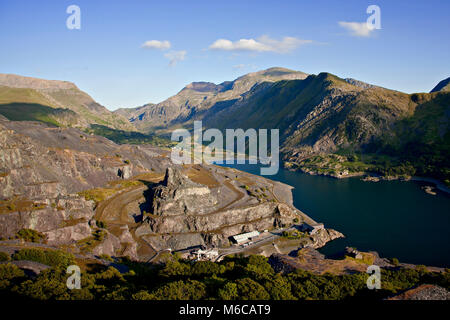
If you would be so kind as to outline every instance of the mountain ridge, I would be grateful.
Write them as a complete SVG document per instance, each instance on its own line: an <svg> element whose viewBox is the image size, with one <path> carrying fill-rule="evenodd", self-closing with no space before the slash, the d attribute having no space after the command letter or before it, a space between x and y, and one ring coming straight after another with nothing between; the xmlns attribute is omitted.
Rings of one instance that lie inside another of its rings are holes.
<svg viewBox="0 0 450 320"><path fill-rule="evenodd" d="M226 81L219 84L215 84L210 82L194 82L187 85L175 95L159 103L147 105L147 107L140 109L141 113L136 115L136 108L128 109L128 118L140 131L148 131L153 129L170 125L171 122L176 123L182 122L191 119L197 114L203 112L208 109L217 102L237 99L243 94L249 90L256 84L264 82L273 82L286 79L303 79L307 77L307 74L300 71L296 71L284 68L275 67L247 74L237 78L232 81ZM122 108L118 113L125 115L125 112Z"/></svg>
<svg viewBox="0 0 450 320"><path fill-rule="evenodd" d="M104 125L116 129L121 129L131 131L135 131L134 126L128 122L126 118L118 114L114 114L105 107L96 102L93 98L83 91L78 88L74 83L67 81L53 80L49 80L10 74L0 74L0 113L12 120L16 120L20 119L20 114L33 114L39 109L39 115L34 119L56 125L72 126L85 128L92 124ZM27 120L33 120L30 116Z"/></svg>
<svg viewBox="0 0 450 320"><path fill-rule="evenodd" d="M430 92L431 93L441 91L450 91L450 77L447 78L439 82Z"/></svg>

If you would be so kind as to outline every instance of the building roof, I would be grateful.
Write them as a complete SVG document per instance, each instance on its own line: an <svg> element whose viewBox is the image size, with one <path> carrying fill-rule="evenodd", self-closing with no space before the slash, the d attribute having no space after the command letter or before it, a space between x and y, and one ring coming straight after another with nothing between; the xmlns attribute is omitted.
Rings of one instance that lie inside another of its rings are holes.
<svg viewBox="0 0 450 320"><path fill-rule="evenodd" d="M254 237L259 235L259 232L257 231L251 231L253 232L241 233L243 234L234 235L233 238L236 241L240 241L247 240L249 238Z"/></svg>

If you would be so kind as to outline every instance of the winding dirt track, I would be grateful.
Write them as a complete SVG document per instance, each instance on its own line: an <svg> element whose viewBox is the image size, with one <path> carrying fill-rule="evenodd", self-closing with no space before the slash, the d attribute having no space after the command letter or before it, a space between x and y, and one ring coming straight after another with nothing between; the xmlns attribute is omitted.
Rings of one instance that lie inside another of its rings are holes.
<svg viewBox="0 0 450 320"><path fill-rule="evenodd" d="M135 230L140 224L135 222L130 216L129 205L133 203L136 207L136 202L140 201L145 202L144 192L150 188L146 185L137 185L122 190L111 197L99 203L96 209L95 220L106 222L108 231L119 237L122 233L121 226L127 225L132 236L138 245L137 249L138 253L142 260L151 260L158 256L159 252L149 243L144 239L135 235ZM186 175L195 182L204 184L211 188L219 185L218 181L206 170L199 166L194 166L185 171ZM232 201L225 203L219 208L208 214L217 214L218 212L227 210L234 204L248 195L239 190L227 179L222 184L233 192L236 196ZM164 178L164 174L161 173L138 177L135 177L131 180L136 180L145 181L149 183L156 183L160 181ZM270 192L275 199L278 200L275 194L274 185L271 184ZM133 213L140 214L140 211Z"/></svg>
<svg viewBox="0 0 450 320"><path fill-rule="evenodd" d="M134 186L123 190L109 198L99 203L96 209L95 218L98 221L106 222L108 231L119 237L122 232L119 227L127 224L131 234L137 243L138 245L138 256L151 257L157 252L150 244L143 239L135 236L134 230L138 227L137 223L130 219L129 213L126 208L129 204L137 201L140 199L145 200L143 193L149 188L145 185L140 185L138 186ZM160 174L153 177L145 179L146 182L155 183L160 181L164 178L164 174ZM140 211L135 213L140 214Z"/></svg>
<svg viewBox="0 0 450 320"><path fill-rule="evenodd" d="M103 221L107 223L118 224L130 224L128 213L125 209L128 204L143 198L143 193L149 188L144 185L142 186L132 187L124 190L108 199L100 203L96 210L95 219Z"/></svg>

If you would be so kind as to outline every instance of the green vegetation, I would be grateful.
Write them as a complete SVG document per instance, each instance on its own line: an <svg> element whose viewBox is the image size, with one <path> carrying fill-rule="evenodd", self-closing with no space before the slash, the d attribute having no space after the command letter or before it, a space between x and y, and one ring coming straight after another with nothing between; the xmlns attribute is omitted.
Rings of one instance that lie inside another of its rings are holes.
<svg viewBox="0 0 450 320"><path fill-rule="evenodd" d="M114 262L114 260L110 255L104 254L102 254L98 257L101 259L106 260L112 262Z"/></svg>
<svg viewBox="0 0 450 320"><path fill-rule="evenodd" d="M0 214L4 213L5 214L6 214L19 211L31 211L38 210L42 209L46 207L46 203L39 203L23 198L19 197L15 197L10 199L0 200Z"/></svg>
<svg viewBox="0 0 450 320"><path fill-rule="evenodd" d="M300 168L305 171L311 173L335 176L339 173L347 172L349 174L356 174L371 173L384 177L407 178L415 175L433 177L439 179L449 185L450 171L450 164L445 164L441 161L438 165L435 159L443 159L441 155L434 158L431 155L428 160L424 160L420 157L416 158L412 157L407 157L408 153L406 152L401 156L397 156L382 154L353 154L346 151L340 151L335 154L324 154L312 156L297 163L288 163L285 167L292 168Z"/></svg>
<svg viewBox="0 0 450 320"><path fill-rule="evenodd" d="M21 229L16 233L16 237L20 239L22 239L28 242L43 243L47 242L46 241L46 237L47 236L42 233L32 229Z"/></svg>
<svg viewBox="0 0 450 320"><path fill-rule="evenodd" d="M293 230L295 231L283 231L282 233L282 237L290 240L294 240L303 239L309 237L308 233L297 231Z"/></svg>
<svg viewBox="0 0 450 320"><path fill-rule="evenodd" d="M373 255L368 253L362 253L361 252L362 258L358 259L350 256L346 256L345 258L346 260L350 260L366 265L371 265L374 263L374 259L375 259Z"/></svg>
<svg viewBox="0 0 450 320"><path fill-rule="evenodd" d="M161 147L171 147L174 143L168 139L160 137L155 135L145 134L138 132L132 131L128 131L113 129L109 127L103 125L93 124L89 128L85 130L86 133L98 135L105 137L119 144L149 144Z"/></svg>
<svg viewBox="0 0 450 320"><path fill-rule="evenodd" d="M144 263L138 263L123 258L121 262L129 267L129 272L121 274L114 268L100 265L82 271L82 290L70 290L65 286L68 275L60 265L42 272L34 279L28 278L14 265L0 265L0 296L16 295L17 297L39 299L95 299L100 300L123 299L148 300L165 299L193 299L197 300L214 299L232 300L239 299L249 300L282 299L296 300L325 299L339 299L348 300L366 298L381 299L411 287L425 283L439 285L448 289L450 285L450 274L428 272L422 269L382 270L382 289L374 291L367 289L366 282L369 275L365 273L358 273L350 275L334 275L330 274L316 275L306 271L300 270L284 275L275 273L265 257L260 256L240 257L228 257L219 263L186 261L172 257L165 264L148 266Z"/></svg>
<svg viewBox="0 0 450 320"><path fill-rule="evenodd" d="M67 109L55 108L48 107L43 105L36 104L18 103L13 103L7 104L0 105L0 114L13 121L37 121L45 123L52 126L61 126L61 117L69 120L73 117L73 122L75 123L76 114L72 111Z"/></svg>
<svg viewBox="0 0 450 320"><path fill-rule="evenodd" d="M4 252L0 251L0 261L9 261L10 259L10 255Z"/></svg>
<svg viewBox="0 0 450 320"><path fill-rule="evenodd" d="M117 192L118 191L114 189L104 188L97 188L93 189L87 190L77 193L81 196L83 197L87 200L89 201L93 201L97 204L100 202L105 200Z"/></svg>
<svg viewBox="0 0 450 320"><path fill-rule="evenodd" d="M70 265L74 263L74 257L72 254L61 251L51 250L47 250L35 248L29 249L22 249L17 252L13 255L13 260L26 260L38 262L47 265L54 267L61 266L66 266Z"/></svg>
<svg viewBox="0 0 450 320"><path fill-rule="evenodd" d="M11 288L15 288L18 284L26 280L24 271L23 271L13 264L8 263L6 264L0 264L0 297L11 297L11 291L10 293Z"/></svg>
<svg viewBox="0 0 450 320"><path fill-rule="evenodd" d="M106 223L102 221L98 220L96 222L97 227L104 229L108 228L107 227Z"/></svg>
<svg viewBox="0 0 450 320"><path fill-rule="evenodd" d="M78 245L80 248L81 252L85 253L89 253L98 245L103 241L106 235L106 234L105 230L99 229L92 231L92 235L84 239L78 241Z"/></svg>
<svg viewBox="0 0 450 320"><path fill-rule="evenodd" d="M398 266L399 264L399 260L396 258L391 258L390 261L394 266Z"/></svg>
<svg viewBox="0 0 450 320"><path fill-rule="evenodd" d="M78 195L85 198L87 201L91 200L98 204L98 203L107 199L116 193L126 188L134 186L143 185L143 182L138 180L121 180L117 181L111 181L106 187L100 188L96 188L83 191L79 192Z"/></svg>

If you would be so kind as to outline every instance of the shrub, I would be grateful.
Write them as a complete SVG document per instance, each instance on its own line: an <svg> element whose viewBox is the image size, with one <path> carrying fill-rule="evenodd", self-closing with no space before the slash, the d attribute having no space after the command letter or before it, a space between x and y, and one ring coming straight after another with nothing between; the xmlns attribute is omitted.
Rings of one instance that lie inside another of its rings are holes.
<svg viewBox="0 0 450 320"><path fill-rule="evenodd" d="M195 300L204 299L206 296L206 288L205 284L195 280L189 280L185 282L181 281L171 282L161 287L152 293L152 296L159 300Z"/></svg>
<svg viewBox="0 0 450 320"><path fill-rule="evenodd" d="M391 263L395 266L398 266L399 264L399 260L396 258L392 258L390 259Z"/></svg>
<svg viewBox="0 0 450 320"><path fill-rule="evenodd" d="M0 261L9 261L10 259L10 255L4 252L0 252Z"/></svg>
<svg viewBox="0 0 450 320"><path fill-rule="evenodd" d="M105 229L103 228L106 228L106 223L102 221L96 221L96 223L97 227Z"/></svg>
<svg viewBox="0 0 450 320"><path fill-rule="evenodd" d="M112 262L114 262L114 260L110 255L104 254L102 254L98 257L101 259L106 260Z"/></svg>
<svg viewBox="0 0 450 320"><path fill-rule="evenodd" d="M13 255L13 260L26 260L38 262L46 265L53 266L67 266L74 263L74 257L72 254L61 251L51 250L47 250L31 248L32 249L22 249L17 252Z"/></svg>
<svg viewBox="0 0 450 320"><path fill-rule="evenodd" d="M6 263L8 264L0 264L0 292L13 286L17 279L23 278L26 274L20 269L16 266L10 263Z"/></svg>
<svg viewBox="0 0 450 320"><path fill-rule="evenodd" d="M47 237L42 233L32 229L21 229L16 233L16 237L20 239L22 239L28 242L32 242L36 243L45 242Z"/></svg>
<svg viewBox="0 0 450 320"><path fill-rule="evenodd" d="M238 294L239 299L246 300L266 300L270 299L270 296L264 287L257 282L249 278L243 278L245 279L240 279L236 281Z"/></svg>

